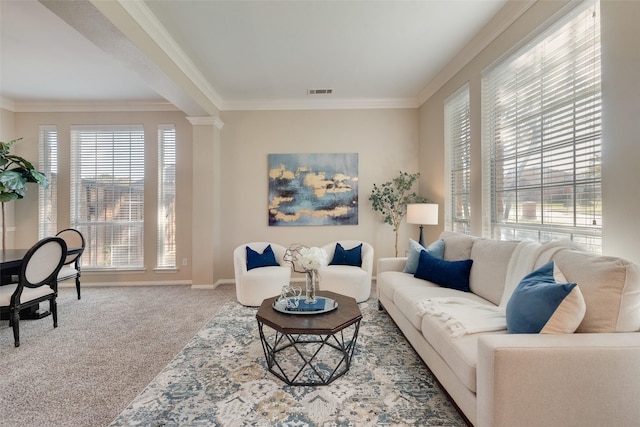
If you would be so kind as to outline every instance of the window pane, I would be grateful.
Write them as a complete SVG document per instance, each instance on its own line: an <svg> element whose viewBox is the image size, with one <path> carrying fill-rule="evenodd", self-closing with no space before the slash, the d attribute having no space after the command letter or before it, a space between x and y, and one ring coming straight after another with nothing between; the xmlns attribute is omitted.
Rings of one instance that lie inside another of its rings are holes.
<svg viewBox="0 0 640 427"><path fill-rule="evenodd" d="M144 241L143 237L144 219L144 134L142 126L73 126L71 132L71 225L83 233L86 240L86 248L82 258L82 266L99 269L122 268L144 268Z"/></svg>
<svg viewBox="0 0 640 427"><path fill-rule="evenodd" d="M58 172L58 154L57 131L56 126L40 126L39 147L39 161L38 170L44 173L48 180L49 184L48 189L38 185L39 197L39 239L49 236L54 236L57 232L57 204Z"/></svg>
<svg viewBox="0 0 640 427"><path fill-rule="evenodd" d="M469 88L467 84L445 102L445 121L446 179L448 183L445 198L445 229L469 234L471 209L470 198L471 191L470 186L470 111Z"/></svg>
<svg viewBox="0 0 640 427"><path fill-rule="evenodd" d="M485 197L490 197L489 234L502 238L534 238L541 241L562 238L584 243L587 249L599 252L602 217L600 162L601 111L600 96L600 46L599 3L585 2L520 50L485 73L483 80L483 105L485 165Z"/></svg>
<svg viewBox="0 0 640 427"><path fill-rule="evenodd" d="M160 127L158 132L159 150L158 179L158 222L157 255L157 268L176 268L175 200L176 192L176 137L174 125L166 125Z"/></svg>

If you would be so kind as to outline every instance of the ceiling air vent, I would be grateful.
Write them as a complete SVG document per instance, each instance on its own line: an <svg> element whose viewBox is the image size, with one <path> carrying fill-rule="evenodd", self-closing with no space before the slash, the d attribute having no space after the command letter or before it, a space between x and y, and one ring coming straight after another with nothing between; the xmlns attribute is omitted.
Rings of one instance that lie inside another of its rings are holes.
<svg viewBox="0 0 640 427"><path fill-rule="evenodd" d="M308 95L319 95L332 94L333 90L334 89L308 89Z"/></svg>

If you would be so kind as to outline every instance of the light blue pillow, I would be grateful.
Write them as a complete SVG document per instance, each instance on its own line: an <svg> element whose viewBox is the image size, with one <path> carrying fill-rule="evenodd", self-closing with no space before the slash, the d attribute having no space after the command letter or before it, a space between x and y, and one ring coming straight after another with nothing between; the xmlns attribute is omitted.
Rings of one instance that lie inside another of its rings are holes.
<svg viewBox="0 0 640 427"><path fill-rule="evenodd" d="M440 239L435 241L425 248L413 239L409 239L409 243L408 258L403 272L413 274L416 272L418 265L421 251L425 250L432 256L438 259L443 259L445 245L444 240Z"/></svg>
<svg viewBox="0 0 640 427"><path fill-rule="evenodd" d="M586 305L582 294L576 283L557 283L554 277L554 261L546 264L524 277L514 291L507 304L506 313L507 329L509 333L574 333L582 321L586 312Z"/></svg>
<svg viewBox="0 0 640 427"><path fill-rule="evenodd" d="M447 261L432 257L428 252L423 250L420 254L418 267L414 275L414 277L429 281L441 286L466 292L470 292L470 283L469 278L473 260Z"/></svg>

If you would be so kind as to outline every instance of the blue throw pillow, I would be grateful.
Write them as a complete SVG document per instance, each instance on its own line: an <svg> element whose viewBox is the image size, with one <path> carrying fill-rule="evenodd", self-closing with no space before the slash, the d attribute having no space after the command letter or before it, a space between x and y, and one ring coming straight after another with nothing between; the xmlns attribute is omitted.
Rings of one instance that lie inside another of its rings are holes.
<svg viewBox="0 0 640 427"><path fill-rule="evenodd" d="M523 278L514 291L507 304L506 313L507 329L509 333L573 333L577 329L585 315L586 307L582 293L576 283L557 283L554 277L554 262L549 262Z"/></svg>
<svg viewBox="0 0 640 427"><path fill-rule="evenodd" d="M275 256L270 244L264 249L264 250L261 254L253 250L248 246L246 246L247 271L255 268L271 266L279 266L275 258Z"/></svg>
<svg viewBox="0 0 640 427"><path fill-rule="evenodd" d="M419 262L414 277L429 281L444 287L455 289L467 292L470 292L469 277L473 261L472 259L457 261L447 261L434 257L425 251L420 252Z"/></svg>
<svg viewBox="0 0 640 427"><path fill-rule="evenodd" d="M443 239L436 240L426 248L425 248L413 239L409 239L409 247L407 261L403 272L411 274L415 274L418 266L420 253L425 250L434 257L442 260L444 256L444 250L445 244Z"/></svg>
<svg viewBox="0 0 640 427"><path fill-rule="evenodd" d="M359 245L349 250L345 250L340 243L337 242L333 257L329 265L345 265L361 267L362 263L361 251L362 249L362 244Z"/></svg>

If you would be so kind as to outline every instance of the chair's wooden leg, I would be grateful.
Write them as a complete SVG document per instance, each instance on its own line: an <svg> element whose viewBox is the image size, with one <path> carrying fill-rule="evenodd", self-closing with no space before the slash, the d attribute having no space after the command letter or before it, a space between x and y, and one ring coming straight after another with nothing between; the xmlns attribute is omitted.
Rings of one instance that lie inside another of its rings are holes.
<svg viewBox="0 0 640 427"><path fill-rule="evenodd" d="M58 327L57 318L57 305L56 296L54 293L53 296L50 300L50 310L52 315L54 328Z"/></svg>
<svg viewBox="0 0 640 427"><path fill-rule="evenodd" d="M19 310L18 310L14 308L13 312L10 313L10 314L12 321L13 333L14 337L15 347L19 347L20 345L19 334Z"/></svg>
<svg viewBox="0 0 640 427"><path fill-rule="evenodd" d="M77 295L77 299L80 300L81 298L80 284L80 280L79 277L76 277L76 281Z"/></svg>

